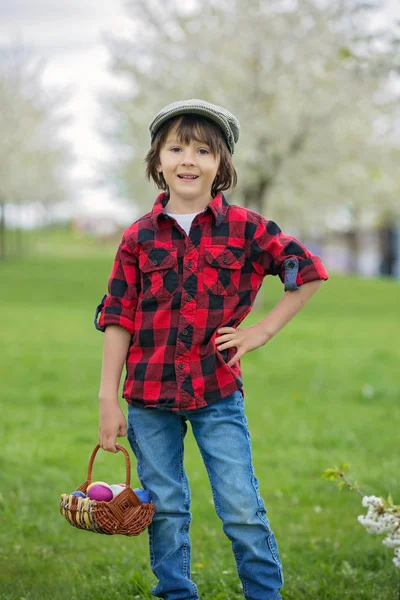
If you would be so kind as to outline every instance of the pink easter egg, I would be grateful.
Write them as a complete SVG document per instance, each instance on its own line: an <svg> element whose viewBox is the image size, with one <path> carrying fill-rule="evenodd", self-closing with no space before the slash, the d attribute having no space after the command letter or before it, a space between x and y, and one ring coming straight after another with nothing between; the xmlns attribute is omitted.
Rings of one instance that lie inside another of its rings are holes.
<svg viewBox="0 0 400 600"><path fill-rule="evenodd" d="M88 485L86 492L87 490L88 492L90 488L95 485L103 485L107 487L108 484L106 482L102 481L94 481Z"/></svg>
<svg viewBox="0 0 400 600"><path fill-rule="evenodd" d="M108 484L102 483L94 483L87 487L87 495L90 499L98 501L102 501L109 502L113 497L113 491Z"/></svg>

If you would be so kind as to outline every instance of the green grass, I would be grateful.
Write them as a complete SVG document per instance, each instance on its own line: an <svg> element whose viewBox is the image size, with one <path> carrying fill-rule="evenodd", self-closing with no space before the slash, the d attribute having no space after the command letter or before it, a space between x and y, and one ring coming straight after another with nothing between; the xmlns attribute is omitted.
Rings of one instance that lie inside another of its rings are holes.
<svg viewBox="0 0 400 600"><path fill-rule="evenodd" d="M400 292L399 282L333 276L295 319L267 345L242 358L247 412L252 438L254 464L284 565L285 584L283 595L286 600L349 599L398 600L400 592L399 572L392 563L393 551L383 546L380 538L367 535L356 519L365 512L357 495L337 488L319 477L325 468L345 461L353 464L351 473L365 492L400 499L397 446L399 428ZM35 242L36 251L21 259L11 258L0 265L2 330L0 452L0 600L104 600L149 599L155 580L148 565L147 533L135 538L99 536L71 528L58 512L59 493L70 491L86 479L88 460L97 440L97 397L101 364L102 336L92 327L93 310L104 292L115 248L79 241L80 253L71 244L64 247L45 236ZM192 488L192 574L203 600L238 600L242 597L229 542L213 509L206 471L190 431L187 437L186 466ZM99 452L93 472L97 479L120 480L124 472L123 456ZM244 324L256 323L276 303L283 289L276 277L264 280L265 312L251 313ZM140 485L133 467L133 486ZM121 444L130 448L125 437Z"/></svg>

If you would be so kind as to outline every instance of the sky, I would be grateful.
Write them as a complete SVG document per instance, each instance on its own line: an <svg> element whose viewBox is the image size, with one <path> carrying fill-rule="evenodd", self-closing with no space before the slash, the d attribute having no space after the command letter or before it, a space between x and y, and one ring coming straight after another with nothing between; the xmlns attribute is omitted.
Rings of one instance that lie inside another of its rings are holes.
<svg viewBox="0 0 400 600"><path fill-rule="evenodd" d="M95 188L93 183L98 167L98 161L105 159L110 155L111 149L99 135L96 128L102 114L98 95L103 92L121 89L122 84L112 77L108 69L109 64L107 51L102 41L103 32L111 32L128 35L133 29L125 14L124 0L0 0L0 45L24 44L45 60L46 67L43 73L43 85L50 90L54 87L66 87L70 94L70 100L65 106L65 113L71 116L71 122L62 132L63 137L71 142L77 162L69 174L76 190L73 202L59 209L59 215L114 215L122 223L129 223L137 217L133 204L119 203L110 190ZM375 25L387 23L394 19L400 19L400 0L386 0L385 9L375 20ZM26 222L33 223L37 215L26 213Z"/></svg>
<svg viewBox="0 0 400 600"><path fill-rule="evenodd" d="M75 165L70 172L70 178L76 191L72 202L60 207L57 212L59 216L81 215L114 216L122 223L130 223L136 216L135 206L117 201L111 190L95 188L94 183L99 161L107 158L112 150L97 132L97 124L101 119L102 113L99 101L99 94L121 88L121 83L114 79L108 70L109 64L107 51L101 38L104 32L126 32L132 29L124 13L122 0L42 0L0 0L0 45L20 44L29 48L35 56L43 58L46 65L42 77L43 84L48 90L65 88L70 98L62 112L70 117L70 124L62 130L62 137L70 142L75 156ZM36 206L25 212L25 224L33 224L42 217ZM13 221L12 209L7 212Z"/></svg>

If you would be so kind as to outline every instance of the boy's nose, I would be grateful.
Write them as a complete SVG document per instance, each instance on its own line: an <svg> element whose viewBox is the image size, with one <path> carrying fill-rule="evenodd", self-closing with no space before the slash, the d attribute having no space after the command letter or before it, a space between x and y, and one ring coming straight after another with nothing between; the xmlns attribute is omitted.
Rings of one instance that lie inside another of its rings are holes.
<svg viewBox="0 0 400 600"><path fill-rule="evenodd" d="M185 150L182 156L182 165L193 164L194 164L194 152L191 150Z"/></svg>

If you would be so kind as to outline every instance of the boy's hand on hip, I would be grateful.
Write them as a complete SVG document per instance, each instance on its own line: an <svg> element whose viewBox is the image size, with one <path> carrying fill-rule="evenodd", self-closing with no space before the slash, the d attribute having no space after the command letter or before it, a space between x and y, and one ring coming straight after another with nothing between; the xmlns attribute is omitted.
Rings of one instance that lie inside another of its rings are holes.
<svg viewBox="0 0 400 600"><path fill-rule="evenodd" d="M127 434L127 426L125 417L119 405L108 406L100 405L99 429L98 436L98 444L106 451L115 453L118 452L116 446L116 438L126 436Z"/></svg>
<svg viewBox="0 0 400 600"><path fill-rule="evenodd" d="M217 333L221 335L215 339L217 345L217 349L220 351L233 347L237 347L237 352L227 364L230 367L234 365L244 354L264 345L271 338L257 325L245 327L239 329L235 329L231 327L223 327L217 330Z"/></svg>

